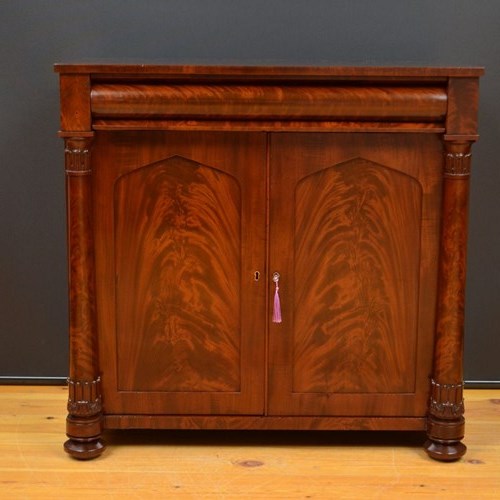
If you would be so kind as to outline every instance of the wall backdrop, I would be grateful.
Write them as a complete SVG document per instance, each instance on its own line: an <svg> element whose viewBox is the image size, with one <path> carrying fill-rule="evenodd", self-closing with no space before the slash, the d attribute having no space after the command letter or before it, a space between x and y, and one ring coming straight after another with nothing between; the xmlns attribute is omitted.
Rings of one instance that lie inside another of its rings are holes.
<svg viewBox="0 0 500 500"><path fill-rule="evenodd" d="M486 66L486 76L481 80L480 139L473 150L466 326L465 378L479 385L500 380L500 167L500 2L493 0L167 0L0 0L0 382L64 381L67 373L67 320L63 143L58 137L58 81L52 70L53 62L107 61L264 65L365 65Z"/></svg>

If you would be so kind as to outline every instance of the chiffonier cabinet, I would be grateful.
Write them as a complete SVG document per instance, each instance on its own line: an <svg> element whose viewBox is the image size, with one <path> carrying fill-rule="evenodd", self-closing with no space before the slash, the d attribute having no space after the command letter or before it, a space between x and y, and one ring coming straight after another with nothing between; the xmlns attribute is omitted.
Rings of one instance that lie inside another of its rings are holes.
<svg viewBox="0 0 500 500"><path fill-rule="evenodd" d="M462 388L463 323L468 192L472 144L477 138L478 68L256 67L60 64L61 133L65 146L69 259L70 363L66 451L75 458L90 459L103 452L102 430L139 428L170 429L414 430L427 432L426 452L435 459L456 460L465 453Z"/></svg>

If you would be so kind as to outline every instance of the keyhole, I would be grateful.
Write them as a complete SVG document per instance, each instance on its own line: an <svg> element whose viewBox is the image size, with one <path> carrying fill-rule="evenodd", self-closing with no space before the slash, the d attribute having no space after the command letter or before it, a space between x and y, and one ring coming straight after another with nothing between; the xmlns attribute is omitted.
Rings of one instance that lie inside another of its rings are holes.
<svg viewBox="0 0 500 500"><path fill-rule="evenodd" d="M260 273L259 271L255 271L254 275L254 279L255 281L259 281L260 277Z"/></svg>

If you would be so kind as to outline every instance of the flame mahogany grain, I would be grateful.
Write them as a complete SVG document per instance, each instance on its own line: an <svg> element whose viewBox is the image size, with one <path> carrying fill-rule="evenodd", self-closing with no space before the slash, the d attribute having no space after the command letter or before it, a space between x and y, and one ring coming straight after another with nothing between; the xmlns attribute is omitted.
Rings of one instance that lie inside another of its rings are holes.
<svg viewBox="0 0 500 500"><path fill-rule="evenodd" d="M265 119L280 118L287 120L298 118L306 119L337 118L366 119L375 116L388 120L412 121L440 121L445 117L447 106L446 88L440 87L422 87L402 86L398 87L318 86L296 85L292 86L258 85L217 85L213 84L197 85L184 84L174 85L128 85L114 84L97 84L92 87L91 98L92 115L98 118L126 118L130 116L149 118L181 117L186 119L207 116L215 118ZM127 106L122 105L126 100Z"/></svg>
<svg viewBox="0 0 500 500"><path fill-rule="evenodd" d="M472 144L477 138L478 82L482 68L258 67L76 64L60 64L61 135L64 139L67 199L70 324L70 362L66 452L77 459L91 459L103 453L102 430L115 428L427 430L426 453L440 461L458 460L465 452L462 364L468 196ZM283 323L272 323L273 272L279 272Z"/></svg>

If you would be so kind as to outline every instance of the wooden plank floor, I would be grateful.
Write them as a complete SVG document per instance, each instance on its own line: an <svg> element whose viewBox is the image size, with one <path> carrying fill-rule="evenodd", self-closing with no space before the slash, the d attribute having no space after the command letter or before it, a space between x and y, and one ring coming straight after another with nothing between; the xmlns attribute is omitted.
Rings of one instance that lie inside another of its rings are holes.
<svg viewBox="0 0 500 500"><path fill-rule="evenodd" d="M348 499L420 497L440 498L500 499L500 390L466 390L466 456L457 463L440 463L430 460L421 449L422 435L409 433L267 432L142 431L129 433L111 432L106 434L109 449L98 459L87 463L71 459L63 451L66 387L51 387L0 386L0 499L70 499L90 498L119 499L176 498L207 499L245 498L252 499Z"/></svg>

